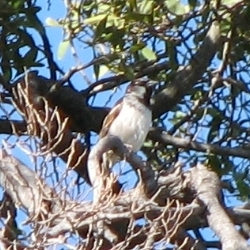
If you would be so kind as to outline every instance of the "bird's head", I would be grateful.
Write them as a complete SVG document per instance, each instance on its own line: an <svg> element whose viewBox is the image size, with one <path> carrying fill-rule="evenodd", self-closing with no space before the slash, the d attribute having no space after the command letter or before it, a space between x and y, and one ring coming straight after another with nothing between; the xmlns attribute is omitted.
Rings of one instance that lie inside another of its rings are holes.
<svg viewBox="0 0 250 250"><path fill-rule="evenodd" d="M133 96L137 98L144 103L148 105L150 104L150 100L152 93L153 89L153 85L151 81L142 79L135 79L137 80L132 81L130 85L127 88L126 92L126 96Z"/></svg>

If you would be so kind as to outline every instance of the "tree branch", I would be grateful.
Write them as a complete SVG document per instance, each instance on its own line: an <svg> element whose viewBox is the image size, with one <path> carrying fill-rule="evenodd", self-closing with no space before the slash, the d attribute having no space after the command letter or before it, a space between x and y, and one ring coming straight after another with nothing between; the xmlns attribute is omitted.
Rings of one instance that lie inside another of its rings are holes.
<svg viewBox="0 0 250 250"><path fill-rule="evenodd" d="M38 177L36 173L29 169L22 163L2 150L0 156L0 184L11 197L14 203L26 209L30 215L30 220L36 222L40 227L40 233L45 232L41 229L45 226L46 238L55 237L66 232L72 231L77 233L84 238L89 237L90 232L98 232L97 224L101 221L108 221L108 227L116 238L116 244L126 244L127 228L131 219L134 224L137 219L146 218L150 221L164 221L165 224L160 224L158 229L153 234L154 240L169 239L174 243L183 244L183 249L190 249L190 246L195 246L195 249L204 249L204 246L199 242L196 246L194 240L184 231L203 226L207 226L204 223L204 210L203 205L205 205L208 211L207 215L208 223L222 239L223 245L228 238L232 239L243 242L221 205L220 206L219 195L220 190L218 177L212 172L207 170L196 168L191 171L190 178L186 179L190 182L190 187L195 189L201 203L184 206L177 202L169 201L161 206L157 205L155 201L158 199L167 199L166 192L156 192L154 196L149 197L145 196L141 196L141 191L138 187L125 193L122 193L114 199L110 201L102 202L93 206L92 202L79 203L72 201L63 200ZM137 237L131 243L132 248L139 244L143 243L149 231L136 228L130 229ZM106 249L111 247L110 243L106 241L101 249ZM221 235L217 230L223 225L222 233L229 234L228 236ZM234 214L234 210L231 210L231 216L236 217L240 215ZM89 241L89 250L93 245L93 241ZM249 213L246 210L246 221L249 217ZM237 248L228 248L224 247L224 249L238 249L236 245L232 245ZM112 241L111 235L104 235ZM163 186L163 179L159 185ZM215 215L216 221L211 218ZM223 209L222 213L217 209Z"/></svg>
<svg viewBox="0 0 250 250"><path fill-rule="evenodd" d="M218 47L220 43L220 30L216 21L211 24L203 43L196 53L190 61L189 65L184 67L180 66L176 73L176 76L174 80L168 83L166 88L159 93L153 97L153 103L152 107L154 119L160 116L166 112L172 109L181 99L196 83L200 79L203 74L205 70L216 53Z"/></svg>
<svg viewBox="0 0 250 250"><path fill-rule="evenodd" d="M221 195L220 182L217 176L214 172L208 170L204 165L198 165L190 171L190 184L192 188L194 188L197 194L198 202L204 204L207 210L206 215L208 222L209 226L215 231L216 235L220 238L223 250L233 250L238 249L245 250L249 250L250 248L247 243L247 242L242 236L236 229L235 226L229 217L224 208L221 201Z"/></svg>
<svg viewBox="0 0 250 250"><path fill-rule="evenodd" d="M94 190L94 201L98 201L100 197L104 196L105 191L104 189L108 190L113 189L114 193L118 193L120 190L118 189L117 182L111 174L110 170L103 166L103 162L102 157L105 152L111 150L121 159L125 159L132 166L136 173L139 173L139 177L144 181L140 183L144 188L144 195L148 196L150 194L155 193L157 188L157 184L154 172L150 166L146 164L135 154L127 149L123 144L120 138L116 136L106 136L100 139L97 144L93 147L89 155L88 162L88 170L91 183ZM111 178L110 181L112 185L107 187L107 178Z"/></svg>
<svg viewBox="0 0 250 250"><path fill-rule="evenodd" d="M250 159L250 157L249 150L239 147L232 148L228 147L224 147L219 145L201 143L169 135L167 132L159 128L152 128L148 135L148 138L154 141L161 142L164 146L168 145L172 145L178 148L182 148L186 150L192 150L202 152L213 153L218 155L227 156L231 156L240 157L248 159Z"/></svg>
<svg viewBox="0 0 250 250"><path fill-rule="evenodd" d="M39 213L41 206L42 200L47 198L45 197L51 195L51 189L46 186L36 175L33 171L28 168L21 162L15 158L8 155L4 150L0 150L0 184L6 191L10 196L15 204L20 204L24 208L31 214L34 215Z"/></svg>
<svg viewBox="0 0 250 250"><path fill-rule="evenodd" d="M21 135L27 132L27 124L23 121L14 120L0 119L0 133L3 134L14 134Z"/></svg>

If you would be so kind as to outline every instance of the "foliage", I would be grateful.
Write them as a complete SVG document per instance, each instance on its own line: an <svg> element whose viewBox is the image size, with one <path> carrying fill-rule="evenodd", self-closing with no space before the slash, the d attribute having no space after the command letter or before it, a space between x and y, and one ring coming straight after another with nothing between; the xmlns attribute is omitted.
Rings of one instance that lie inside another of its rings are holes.
<svg viewBox="0 0 250 250"><path fill-rule="evenodd" d="M2 104L1 110L0 131L8 145L16 149L17 145L22 145L22 151L33 156L36 168L47 181L59 190L68 185L67 181L57 181L65 176L66 168L75 169L66 178L75 178L75 172L89 184L86 164L89 147L95 139L92 132L98 133L108 109L101 107L94 107L91 101L95 102L104 93L107 101L113 98L112 90L140 77L157 81L152 99L153 127L142 149L147 160L157 174L169 172L181 161L188 168L201 162L218 175L225 187L224 196L232 191L233 197L243 201L247 199L250 191L249 178L250 155L249 150L250 119L249 100L250 59L249 30L250 4L246 1L232 0L214 1L138 0L98 0L64 1L66 14L57 20L51 15L43 22L39 19L39 13L57 3L52 1L42 5L31 0L0 1L0 75ZM45 25L52 29L61 29L64 35L61 42L57 46L57 54L53 53ZM64 72L62 63L70 51L77 65ZM77 189L85 190L80 181L75 183L67 195L72 199ZM181 207L190 204L190 200L178 197L174 199L175 207ZM30 70L37 70L41 73L46 67L49 79L39 76L37 72L26 74ZM75 91L80 86L72 79L77 74L82 83L80 92ZM168 240L164 240L180 246L180 242ZM134 169L127 175L136 176ZM86 60L86 53L92 56L90 60ZM88 70L93 70L93 76L87 74ZM203 241L197 232L196 237L199 241ZM182 222L178 221L175 230ZM56 172L60 164L60 173ZM166 202L166 207L173 206ZM153 243L159 240L156 236ZM20 75L25 76L20 81ZM61 184L53 185L56 181Z"/></svg>

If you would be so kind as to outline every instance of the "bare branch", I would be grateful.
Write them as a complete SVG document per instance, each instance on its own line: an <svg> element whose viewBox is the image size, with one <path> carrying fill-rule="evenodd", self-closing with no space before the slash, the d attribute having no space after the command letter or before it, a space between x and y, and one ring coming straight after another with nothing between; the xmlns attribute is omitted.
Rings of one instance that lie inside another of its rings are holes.
<svg viewBox="0 0 250 250"><path fill-rule="evenodd" d="M16 135L25 134L23 133L27 132L27 124L23 121L14 120L0 119L0 133L3 134L18 134Z"/></svg>
<svg viewBox="0 0 250 250"><path fill-rule="evenodd" d="M149 133L148 138L154 141L158 141L164 145L172 145L176 147L185 149L186 150L193 150L201 152L213 153L218 155L227 156L233 156L245 158L250 159L250 157L249 150L245 149L241 147L234 147L236 148L222 146L218 145L201 143L193 141L191 141L187 139L180 138L173 136L169 135L167 132L162 130L163 129L156 128L152 128L150 132Z"/></svg>
<svg viewBox="0 0 250 250"><path fill-rule="evenodd" d="M159 228L153 234L154 240L166 239L166 229L171 242L178 242L178 246L183 244L183 249L190 249L191 245L196 247L193 249L205 249L201 243L196 243L185 231L193 227L198 227L201 225L197 217L203 217L204 209L199 205L187 206L179 205L173 206L173 203L169 202L163 206L155 205L156 197L147 198L146 196L141 196L141 191L139 186L130 192L119 194L115 199L97 204L96 211L91 203L80 203L62 200L31 170L18 160L11 156L7 155L5 151L1 151L0 178L0 184L9 194L15 203L26 209L30 213L34 215L31 220L38 218L41 226L51 229L46 231L49 237L56 237L56 236L72 230L79 233L83 238L88 237L89 229L98 233L98 223L102 221L108 221L113 223L108 223L108 229L112 231L112 234L105 234L106 239L120 244L125 240L128 224L131 219L147 218L153 221L157 220L163 223L158 225ZM219 192L217 176L210 171L197 168L191 171L190 178L192 188L196 190L199 200L207 207L208 211L207 217L210 225L217 232L217 227L227 228L226 232L232 243L231 233L234 234L233 238L239 240L239 234L225 212L216 213L218 207L223 210L219 201ZM138 236L134 241L131 239L131 246L135 246L144 242L145 238L149 231L145 230L137 230ZM215 221L210 218L211 214L225 217ZM121 144L113 138L106 141L113 141L114 145ZM224 244L225 236L218 234ZM125 226L122 230L116 231L121 225ZM103 246L110 247L110 243L106 242ZM136 156L131 155L131 163ZM249 218L249 214L246 210L246 218ZM238 216L231 211L233 217ZM158 196L164 193L157 193ZM218 223L219 220L222 224Z"/></svg>
<svg viewBox="0 0 250 250"><path fill-rule="evenodd" d="M17 108L24 117L25 120L28 125L27 130L28 134L39 137L43 142L43 150L53 151L67 163L69 167L73 168L76 171L88 182L89 182L86 165L88 152L88 149L72 134L71 127L77 126L72 120L68 118L67 112L56 105L57 106L51 105L51 99L45 99L52 87L52 92L57 92L53 90L54 85L47 79L38 76L32 72L27 74L24 78L20 79L13 89L14 100ZM68 96L70 100L77 99L69 93L62 92L64 96ZM53 97L58 101L60 94L55 94L57 95ZM88 124L88 114L84 119L86 124ZM79 105L80 109L85 110L84 106ZM75 115L74 118L78 119L79 115ZM70 102L66 102L66 105ZM73 125L70 125L72 121ZM85 130L83 123L83 129Z"/></svg>
<svg viewBox="0 0 250 250"><path fill-rule="evenodd" d="M155 118L172 109L181 99L196 83L201 77L205 70L216 53L218 47L220 43L220 31L218 23L216 21L211 24L203 43L196 53L190 61L189 65L184 67L180 66L176 73L176 76L173 81L170 82L165 89L153 97L153 102L154 102L152 106L153 114Z"/></svg>
<svg viewBox="0 0 250 250"><path fill-rule="evenodd" d="M203 165L198 165L190 171L190 183L192 187L196 190L198 201L205 205L207 210L206 216L210 227L215 231L216 235L220 238L223 250L247 249L249 250L250 248L247 243L247 242L242 236L236 229L233 223L226 212L222 204L221 197L220 181L217 176L214 172L210 171Z"/></svg>
<svg viewBox="0 0 250 250"><path fill-rule="evenodd" d="M51 190L35 175L35 173L14 157L10 156L2 149L0 152L0 184L6 191L9 194L16 205L21 206L27 210L30 214L34 215L38 213L42 205L42 200L47 198L45 197L51 194Z"/></svg>
<svg viewBox="0 0 250 250"><path fill-rule="evenodd" d="M143 181L141 184L144 185L145 193L148 195L154 193L157 187L157 183L155 179L155 175L153 170L147 165L141 161L141 159L132 152L129 151L123 144L119 137L115 136L107 136L100 139L96 145L92 149L89 156L88 161L88 168L90 180L92 185L94 189L94 199L95 201L99 200L100 196L103 196L103 189L110 189L111 187L106 185L108 184L107 178L111 177L111 181L115 180L108 169L106 169L103 165L102 157L105 152L111 150L122 159L126 159L127 162L129 162L135 171L139 171L139 175ZM112 183L116 186L113 188L114 193L118 193L120 190L117 185L116 180Z"/></svg>
<svg viewBox="0 0 250 250"><path fill-rule="evenodd" d="M129 80L125 74L120 74L122 75L118 75L109 77L99 80L94 83L87 89L81 92L84 93L89 93L89 97L90 96L94 95L101 91L109 90L113 88L123 84L129 81ZM167 70L169 66L169 62L167 61L168 62L154 63L149 63L152 65L146 65L148 66L144 68L140 68L140 70L135 76L135 78L139 78L153 73L162 71L163 70Z"/></svg>

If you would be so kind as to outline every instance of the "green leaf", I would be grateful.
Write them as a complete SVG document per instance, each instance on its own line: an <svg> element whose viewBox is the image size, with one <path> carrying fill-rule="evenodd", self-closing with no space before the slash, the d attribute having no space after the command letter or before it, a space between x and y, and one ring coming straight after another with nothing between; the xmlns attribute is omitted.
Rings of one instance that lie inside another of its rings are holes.
<svg viewBox="0 0 250 250"><path fill-rule="evenodd" d="M98 15L88 18L84 20L84 23L89 25L98 23L107 17L107 14L101 14L99 15Z"/></svg>
<svg viewBox="0 0 250 250"><path fill-rule="evenodd" d="M58 21L55 20L49 17L47 19L46 17L45 24L52 27L60 27L61 26Z"/></svg>
<svg viewBox="0 0 250 250"><path fill-rule="evenodd" d="M130 53L134 53L144 48L145 46L145 44L143 43L137 43L139 44L132 45L129 50Z"/></svg>
<svg viewBox="0 0 250 250"><path fill-rule="evenodd" d="M222 0L221 3L221 5L224 5L228 7L229 8L230 8L239 3L239 2L243 2L240 0Z"/></svg>
<svg viewBox="0 0 250 250"><path fill-rule="evenodd" d="M147 19L148 15L139 13L137 12L133 12L135 13L130 13L125 16L125 20L128 21L132 21L132 20L141 22L145 20L146 17Z"/></svg>
<svg viewBox="0 0 250 250"><path fill-rule="evenodd" d="M129 0L128 3L129 1L130 11L133 11L135 8L136 10L137 4L136 0Z"/></svg>
<svg viewBox="0 0 250 250"><path fill-rule="evenodd" d="M111 43L113 47L119 46L119 48L123 48L125 43L125 39L122 38L125 36L125 30L123 29L118 29L115 27L111 27L113 28L106 29L107 35L106 34L104 39L105 43L106 41Z"/></svg>
<svg viewBox="0 0 250 250"><path fill-rule="evenodd" d="M177 119L181 119L185 117L187 115L185 113L181 111L177 111L175 114L175 116Z"/></svg>
<svg viewBox="0 0 250 250"><path fill-rule="evenodd" d="M28 67L29 66L33 66L36 60L38 52L39 51L35 49L30 49L26 54L25 53L24 60Z"/></svg>
<svg viewBox="0 0 250 250"><path fill-rule="evenodd" d="M216 156L218 155L211 154L207 156L207 159L206 164L214 171L220 176L224 175L223 174L223 169L221 168L222 166L221 157Z"/></svg>
<svg viewBox="0 0 250 250"><path fill-rule="evenodd" d="M126 68L125 66L125 74L128 78L129 80L133 80L135 76L134 71L135 70L131 67L127 66Z"/></svg>
<svg viewBox="0 0 250 250"><path fill-rule="evenodd" d="M152 141L145 141L143 145L143 147L152 148L154 146Z"/></svg>
<svg viewBox="0 0 250 250"><path fill-rule="evenodd" d="M153 9L153 5L154 1L152 0L145 0L143 1L142 2L140 8L140 13L147 14L148 14L152 13Z"/></svg>
<svg viewBox="0 0 250 250"><path fill-rule="evenodd" d="M190 6L191 5L193 7L195 7L197 4L197 0L188 0Z"/></svg>
<svg viewBox="0 0 250 250"><path fill-rule="evenodd" d="M17 1L17 0L12 3L13 8L17 10L21 8L22 6L23 8L24 2L21 0Z"/></svg>
<svg viewBox="0 0 250 250"><path fill-rule="evenodd" d="M106 65L100 65L98 75L99 73L98 78L99 79L107 73L108 73L109 69Z"/></svg>
<svg viewBox="0 0 250 250"><path fill-rule="evenodd" d="M64 58L62 57L64 57L67 50L70 44L69 40L64 40L61 42L60 43L58 47L57 56L59 61L60 60Z"/></svg>
<svg viewBox="0 0 250 250"><path fill-rule="evenodd" d="M156 55L150 48L146 47L144 47L141 51L142 55L148 60L155 60L157 59Z"/></svg>
<svg viewBox="0 0 250 250"><path fill-rule="evenodd" d="M238 191L239 191L241 196L244 198L248 198L249 192L250 194L250 189L249 185L246 185L248 184L243 181L245 180L240 179L236 179L236 183Z"/></svg>
<svg viewBox="0 0 250 250"><path fill-rule="evenodd" d="M111 8L110 4L106 4L102 3L98 8L98 12L101 13L109 13Z"/></svg>
<svg viewBox="0 0 250 250"><path fill-rule="evenodd" d="M99 41L97 40L104 35L102 34L105 34L105 30L107 21L107 15L105 18L100 21L96 28L95 32L94 36L95 34L95 41Z"/></svg>
<svg viewBox="0 0 250 250"><path fill-rule="evenodd" d="M185 5L180 2L182 1L176 0L165 0L165 3L167 7L170 12L176 15L182 15L187 14L190 10L190 9L189 5Z"/></svg>

